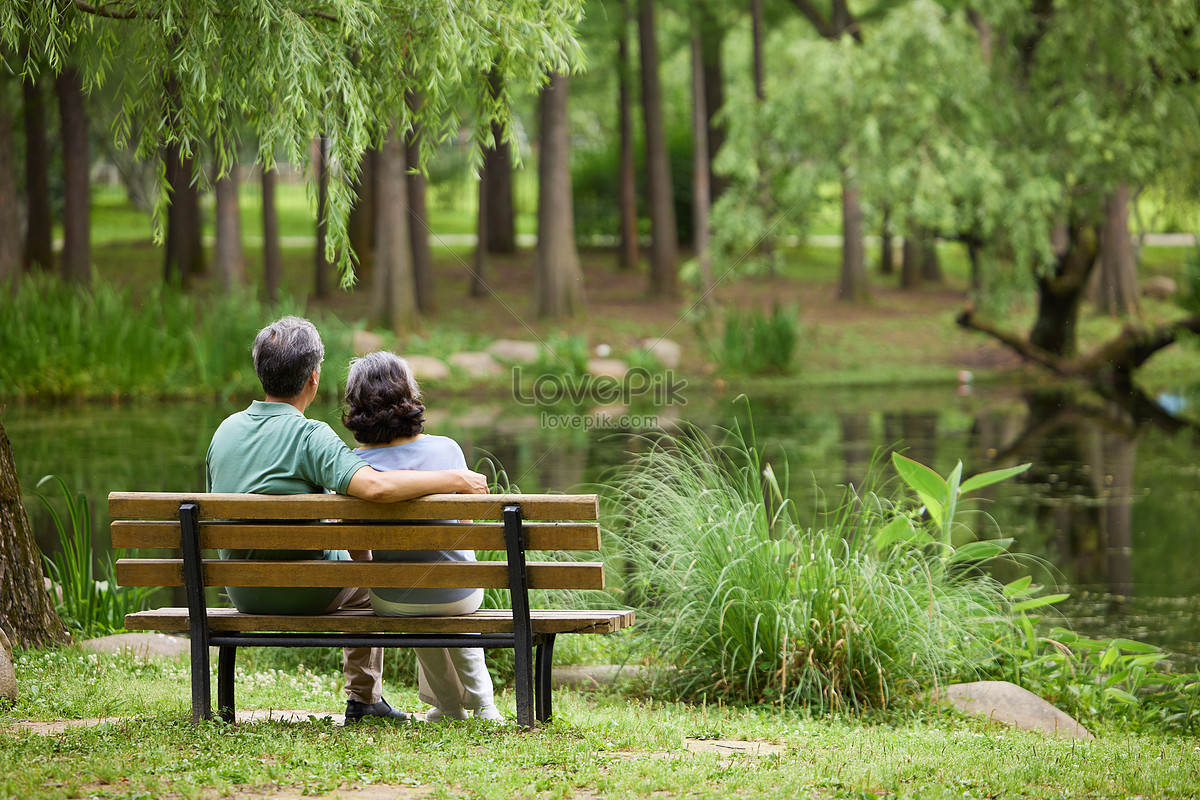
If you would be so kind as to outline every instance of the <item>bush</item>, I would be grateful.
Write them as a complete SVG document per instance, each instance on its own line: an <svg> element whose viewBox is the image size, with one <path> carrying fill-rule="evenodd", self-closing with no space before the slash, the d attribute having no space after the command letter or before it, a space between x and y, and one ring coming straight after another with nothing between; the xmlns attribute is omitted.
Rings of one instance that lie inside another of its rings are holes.
<svg viewBox="0 0 1200 800"><path fill-rule="evenodd" d="M713 357L723 370L734 373L756 375L772 373L787 374L792 372L802 333L797 309L775 306L769 315L758 309L745 312L730 310L725 313L721 340L708 345Z"/></svg>
<svg viewBox="0 0 1200 800"><path fill-rule="evenodd" d="M716 445L697 429L687 428L684 436L659 441L621 478L609 524L626 530L638 577L634 590L663 664L675 669L663 672L671 690L685 697L803 705L823 710L881 707L921 689L979 675L978 665L1004 656L1004 643L1018 631L1003 587L976 567L1005 550L1003 543L979 542L955 548L933 520L917 521L916 503L906 499L890 500L873 492L850 490L822 528L802 527L787 496L787 481L735 427L725 445ZM953 513L941 522L947 532L954 526Z"/></svg>

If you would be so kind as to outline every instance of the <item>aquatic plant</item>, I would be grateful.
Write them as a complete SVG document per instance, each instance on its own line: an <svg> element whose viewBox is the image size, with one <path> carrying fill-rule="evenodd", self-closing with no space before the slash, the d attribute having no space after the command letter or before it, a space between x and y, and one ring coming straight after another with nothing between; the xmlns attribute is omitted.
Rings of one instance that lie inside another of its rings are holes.
<svg viewBox="0 0 1200 800"><path fill-rule="evenodd" d="M116 582L112 555L105 555L96 570L92 544L91 517L86 496L82 493L72 494L64 480L54 475L46 475L38 482L35 491L49 512L57 533L59 549L48 556L43 555L52 583L52 590L58 598L58 612L72 633L86 637L104 635L124 630L125 615L145 609L154 589L143 587L122 587ZM48 482L57 483L65 501L65 517L40 490Z"/></svg>
<svg viewBox="0 0 1200 800"><path fill-rule="evenodd" d="M860 709L885 706L898 697L978 674L980 666L1000 657L1017 630L1013 610L1055 600L1030 596L1029 586L1004 587L979 567L1005 551L1006 542L976 541L956 547L948 533L964 524L956 518L959 497L1019 470L990 473L959 483L960 467L948 482L926 468L904 470L901 477L922 481L919 498L887 497L869 489L852 487L818 527L802 526L787 495L786 465L778 472L737 425L720 445L695 428L686 426L681 435L650 442L648 452L620 476L608 525L624 532L635 567L635 593L673 691L685 697L796 704L822 709Z"/></svg>

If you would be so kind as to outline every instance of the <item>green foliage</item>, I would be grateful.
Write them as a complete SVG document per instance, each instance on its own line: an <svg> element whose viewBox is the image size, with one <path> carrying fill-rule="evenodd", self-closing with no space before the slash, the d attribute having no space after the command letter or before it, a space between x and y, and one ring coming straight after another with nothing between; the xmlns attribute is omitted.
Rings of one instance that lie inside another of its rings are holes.
<svg viewBox="0 0 1200 800"><path fill-rule="evenodd" d="M58 612L71 631L86 638L123 631L125 615L145 609L154 589L143 587L120 587L116 581L111 553L101 561L98 581L94 565L91 518L86 496L82 494L72 495L65 482L57 476L47 475L39 481L35 490L50 514L56 530L60 550L44 558L56 591L61 593ZM65 518L39 489L53 480L61 491L66 507Z"/></svg>
<svg viewBox="0 0 1200 800"><path fill-rule="evenodd" d="M1184 262L1183 276L1181 290L1177 295L1177 301L1180 306L1191 313L1200 313L1200 245L1190 250Z"/></svg>
<svg viewBox="0 0 1200 800"><path fill-rule="evenodd" d="M24 275L17 292L0 296L0 350L6 354L0 365L0 396L62 398L134 396L184 397L258 393L260 389L249 355L250 344L263 325L284 314L303 314L303 304L290 299L271 306L246 293L204 300L172 288L151 288L145 297L135 297L132 292L98 280L88 289L65 283L53 275ZM327 363L344 364L350 359L350 328L333 317L317 320L326 343ZM325 382L326 391L336 392L335 380Z"/></svg>
<svg viewBox="0 0 1200 800"><path fill-rule="evenodd" d="M329 191L328 254L341 259L345 280L352 280L345 225L353 200L352 182L366 146L382 142L394 125L401 133L418 123L424 130L421 161L427 161L436 145L471 123L476 149L491 140L493 122L512 140L511 109L514 97L537 91L549 70L569 72L582 67L583 57L573 32L583 10L575 0L523 4L418 0L384 4L362 0L340 0L316 5L293 0L236 5L169 0L131 0L118 5L73 3L62 7L36 0L0 3L0 44L12 55L5 67L21 75L76 64L89 90L108 85L119 110L112 134L118 148L132 146L143 160L152 160L168 143L177 142L201 164L214 163L223 176L239 152L243 130L264 167L281 158L311 174L311 139L322 131L332 134L332 161L340 165ZM168 193L159 191L155 210L161 233L168 202ZM497 77L504 89L494 97L488 87L489 73ZM164 86L170 77L174 84L174 102L169 104ZM409 93L422 97L418 110L408 104ZM310 207L316 207L315 185L309 184ZM197 168L196 180L207 182L207 170ZM160 188L165 188L165 173L159 169Z"/></svg>
<svg viewBox="0 0 1200 800"><path fill-rule="evenodd" d="M822 709L881 708L918 690L977 674L977 663L1002 656L1004 640L1016 630L1002 586L978 569L1003 551L1003 546L981 541L958 547L940 541L911 503L852 488L819 528L802 527L788 496L786 468L780 475L737 426L725 444L716 445L696 429L686 428L682 436L651 443L649 452L621 476L610 525L626 531L638 575L637 595L665 664L678 668L668 680L685 697L796 704Z"/></svg>
<svg viewBox="0 0 1200 800"><path fill-rule="evenodd" d="M770 374L790 374L793 370L797 353L803 334L797 308L786 308L776 305L769 314L757 308L743 312L731 308L724 315L722 335L719 341L707 343L708 348L722 369L728 373L755 375ZM703 319L697 323L697 331L703 336Z"/></svg>

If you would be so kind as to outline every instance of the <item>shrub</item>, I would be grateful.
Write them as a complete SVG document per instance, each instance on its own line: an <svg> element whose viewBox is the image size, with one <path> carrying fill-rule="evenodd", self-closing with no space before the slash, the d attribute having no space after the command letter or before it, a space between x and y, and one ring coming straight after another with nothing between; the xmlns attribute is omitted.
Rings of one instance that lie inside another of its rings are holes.
<svg viewBox="0 0 1200 800"><path fill-rule="evenodd" d="M1016 629L1005 588L976 567L1004 550L1004 543L979 542L955 548L933 519L919 521L915 502L905 499L890 500L872 491L850 490L820 528L803 528L787 495L786 468L780 476L736 426L725 445L716 445L695 428L686 428L684 436L652 442L646 455L621 477L608 524L625 530L639 578L634 590L663 663L676 669L663 672L670 689L685 697L805 705L819 709L878 708L914 691L979 674L977 665L999 658ZM946 532L954 525L952 512L940 520Z"/></svg>
<svg viewBox="0 0 1200 800"><path fill-rule="evenodd" d="M797 309L777 306L768 314L760 310L744 312L729 309L724 316L721 340L708 344L712 355L723 370L735 373L757 375L772 373L787 374L792 372L802 335Z"/></svg>

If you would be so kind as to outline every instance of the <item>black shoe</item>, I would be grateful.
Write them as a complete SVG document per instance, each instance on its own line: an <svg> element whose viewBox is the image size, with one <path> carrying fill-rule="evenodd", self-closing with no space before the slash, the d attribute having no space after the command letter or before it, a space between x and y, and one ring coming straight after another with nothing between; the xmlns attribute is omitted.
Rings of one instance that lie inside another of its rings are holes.
<svg viewBox="0 0 1200 800"><path fill-rule="evenodd" d="M408 722L412 720L411 715L393 708L383 697L377 703L367 704L353 700L348 700L345 715L345 724L351 724L359 722L365 717L379 718L397 722Z"/></svg>

